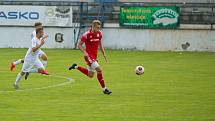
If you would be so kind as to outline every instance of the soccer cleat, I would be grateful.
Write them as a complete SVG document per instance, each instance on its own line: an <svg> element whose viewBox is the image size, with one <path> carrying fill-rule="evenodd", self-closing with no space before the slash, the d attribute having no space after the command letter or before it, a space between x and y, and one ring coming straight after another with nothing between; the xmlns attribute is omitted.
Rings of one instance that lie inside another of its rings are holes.
<svg viewBox="0 0 215 121"><path fill-rule="evenodd" d="M74 69L76 68L77 64L74 63L73 65L69 67L69 70Z"/></svg>
<svg viewBox="0 0 215 121"><path fill-rule="evenodd" d="M13 84L14 88L15 89L19 89L19 86L17 84Z"/></svg>
<svg viewBox="0 0 215 121"><path fill-rule="evenodd" d="M41 71L41 74L46 75L50 75L47 71L43 71L42 73Z"/></svg>
<svg viewBox="0 0 215 121"><path fill-rule="evenodd" d="M25 75L25 79L26 81L30 73L28 72L26 72Z"/></svg>
<svg viewBox="0 0 215 121"><path fill-rule="evenodd" d="M11 71L13 71L15 67L14 63L11 63L10 68Z"/></svg>
<svg viewBox="0 0 215 121"><path fill-rule="evenodd" d="M103 93L108 95L112 93L112 92L107 89L106 88L103 92Z"/></svg>

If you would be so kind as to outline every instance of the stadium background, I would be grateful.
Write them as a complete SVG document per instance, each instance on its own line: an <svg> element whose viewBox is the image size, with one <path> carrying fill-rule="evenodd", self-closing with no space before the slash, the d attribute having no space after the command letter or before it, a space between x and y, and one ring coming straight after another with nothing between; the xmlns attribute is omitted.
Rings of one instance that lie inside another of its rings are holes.
<svg viewBox="0 0 215 121"><path fill-rule="evenodd" d="M80 35L89 28L90 22L94 19L99 19L102 21L103 25L102 31L104 32L104 44L106 48L113 49L131 49L153 51L184 51L182 50L191 51L215 51L214 30L214 1L203 0L199 1L193 0L182 1L178 0L172 1L165 0L157 1L152 1L148 0L144 1L128 1L106 0L86 1L82 0L81 2L69 1L57 1L53 2L49 0L47 1L31 1L33 2L25 1L16 1L6 1L8 2L0 1L2 8L6 15L9 11L11 7L22 12L30 11L38 9L39 10L40 18L36 19L26 19L22 17L19 19L13 19L1 17L1 26L0 31L2 34L2 38L0 46L2 48L27 48L30 44L25 42L28 41L32 28L33 23L39 20L43 22L46 28L46 32L50 35L50 39L44 47L47 48L75 48ZM178 29L126 29L119 26L119 20L120 6L178 6L180 9L179 21L180 25ZM63 14L71 14L70 17L63 20L58 19L53 23L53 16L54 16L53 12L57 13L56 11L57 6L63 10L69 9L71 11ZM63 35L64 42L56 42L55 39L58 32L59 36ZM26 6L25 11L21 6ZM10 36L12 32L14 36ZM185 46L187 42L189 46ZM52 22L51 24L45 24L48 23Z"/></svg>

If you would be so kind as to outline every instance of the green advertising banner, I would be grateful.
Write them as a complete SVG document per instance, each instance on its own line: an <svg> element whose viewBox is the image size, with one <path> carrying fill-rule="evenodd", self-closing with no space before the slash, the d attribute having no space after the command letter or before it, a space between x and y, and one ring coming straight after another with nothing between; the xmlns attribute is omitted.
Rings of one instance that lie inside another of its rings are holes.
<svg viewBox="0 0 215 121"><path fill-rule="evenodd" d="M174 6L160 7L137 7L121 6L120 9L120 20L119 22L121 27L138 28L175 28L179 27L179 7Z"/></svg>

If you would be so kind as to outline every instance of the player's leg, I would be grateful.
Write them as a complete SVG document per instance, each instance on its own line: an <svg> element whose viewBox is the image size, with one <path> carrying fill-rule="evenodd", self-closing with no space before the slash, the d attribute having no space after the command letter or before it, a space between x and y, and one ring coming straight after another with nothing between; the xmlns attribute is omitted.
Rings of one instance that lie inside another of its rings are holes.
<svg viewBox="0 0 215 121"><path fill-rule="evenodd" d="M105 85L105 80L104 82L102 70L99 65L97 61L96 61L92 63L91 67L97 71L97 78L102 88L104 94L108 94L108 95L112 93L112 92L107 89Z"/></svg>
<svg viewBox="0 0 215 121"><path fill-rule="evenodd" d="M76 65L78 64L73 64L73 65L69 67L69 70L73 69L77 69L81 72L89 77L93 77L94 75L94 70L98 71L97 72L97 78L102 88L103 92L103 93L108 95L112 93L112 92L107 89L105 85L105 80L104 82L102 71L97 61L92 62L92 64L88 63L88 61L85 61L89 64L90 64L89 68L87 69L83 67Z"/></svg>
<svg viewBox="0 0 215 121"><path fill-rule="evenodd" d="M42 62L45 68L46 68L48 59L47 55L44 53L43 55L42 53L41 60L42 58Z"/></svg>
<svg viewBox="0 0 215 121"><path fill-rule="evenodd" d="M73 69L77 69L78 70L85 75L91 78L94 76L94 71L90 71L93 69L89 68L88 69L78 65L74 63L74 64L69 67L69 70ZM85 57L85 60L88 66L90 67L90 66L92 62L88 59L90 58Z"/></svg>
<svg viewBox="0 0 215 121"><path fill-rule="evenodd" d="M90 70L92 69L88 68L87 70L87 68L80 66L76 64L74 64L68 68L70 69L68 70L77 69L78 70L85 75L91 78L94 76L94 72Z"/></svg>
<svg viewBox="0 0 215 121"><path fill-rule="evenodd" d="M45 71L45 68L43 67L37 67L32 69L28 72L26 72L25 77L25 81L27 79L30 73L39 73L47 75L49 75L49 73Z"/></svg>
<svg viewBox="0 0 215 121"><path fill-rule="evenodd" d="M31 72L32 73L38 73L38 66L42 64L41 63L39 59L38 57L34 63L33 68L32 68L27 72L26 72L25 76L25 80L27 80L27 79Z"/></svg>
<svg viewBox="0 0 215 121"><path fill-rule="evenodd" d="M38 68L38 73L42 73L40 74L45 73L46 73L45 69L43 68ZM48 73L45 75L50 75Z"/></svg>
<svg viewBox="0 0 215 121"><path fill-rule="evenodd" d="M47 64L48 58L46 54L46 53L41 50L40 49L38 56L39 54L39 56L41 59L41 61L44 67L46 68Z"/></svg>
<svg viewBox="0 0 215 121"><path fill-rule="evenodd" d="M34 69L32 69L32 73L39 73L47 75L49 75L47 71L45 71L45 68L43 62L42 64L42 60L41 62L39 58L38 57L34 64ZM44 71L38 71L39 67L40 68L44 69Z"/></svg>
<svg viewBox="0 0 215 121"><path fill-rule="evenodd" d="M10 70L13 71L16 65L18 65L22 63L24 63L24 59L19 59L16 61L12 62L10 66Z"/></svg>
<svg viewBox="0 0 215 121"><path fill-rule="evenodd" d="M24 75L28 72L29 72L33 65L33 63L26 61L25 61L22 67L22 71L19 73L18 74L15 81L14 86L15 89L18 89L19 87L19 83L23 75Z"/></svg>
<svg viewBox="0 0 215 121"><path fill-rule="evenodd" d="M39 73L47 75L49 75L49 73L45 71L45 68L41 61L38 59L37 60L35 63L34 68L35 66L34 70L32 68L32 73L34 71L35 73ZM37 69L37 70L36 71L36 69Z"/></svg>
<svg viewBox="0 0 215 121"><path fill-rule="evenodd" d="M38 57L34 63L34 67L30 69L30 71L25 74L25 79L27 79L31 72L32 73L39 73L47 75L49 75L49 73L45 71L45 69L42 63L39 59Z"/></svg>
<svg viewBox="0 0 215 121"><path fill-rule="evenodd" d="M22 72L18 73L15 81L14 85L13 85L15 89L19 89L19 83L22 77L25 73L21 71Z"/></svg>
<svg viewBox="0 0 215 121"><path fill-rule="evenodd" d="M90 65L88 68L88 77L93 78L95 72L95 68L94 70Z"/></svg>

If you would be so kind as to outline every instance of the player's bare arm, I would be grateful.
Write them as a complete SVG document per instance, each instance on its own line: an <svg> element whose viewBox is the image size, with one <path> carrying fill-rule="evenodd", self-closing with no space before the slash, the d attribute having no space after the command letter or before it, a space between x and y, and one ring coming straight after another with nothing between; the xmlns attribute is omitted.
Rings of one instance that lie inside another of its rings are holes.
<svg viewBox="0 0 215 121"><path fill-rule="evenodd" d="M41 40L45 40L44 41L49 37L46 33L41 39Z"/></svg>
<svg viewBox="0 0 215 121"><path fill-rule="evenodd" d="M85 49L84 49L82 45L84 44L84 42L80 40L78 44L78 48L82 51L85 57L89 55L88 54Z"/></svg>
<svg viewBox="0 0 215 121"><path fill-rule="evenodd" d="M100 42L100 48L103 55L103 56L107 56L105 54L105 52L102 42Z"/></svg>
<svg viewBox="0 0 215 121"><path fill-rule="evenodd" d="M100 48L103 56L106 62L107 62L106 53L105 55L105 50L101 41L100 42Z"/></svg>
<svg viewBox="0 0 215 121"><path fill-rule="evenodd" d="M44 35L46 36L42 37L40 41L42 42L37 46L33 48L32 49L33 52L37 51L45 42L45 41L48 37L48 35Z"/></svg>
<svg viewBox="0 0 215 121"><path fill-rule="evenodd" d="M33 53L34 52L38 50L45 42L44 39L41 39L41 43L35 47L32 48Z"/></svg>

